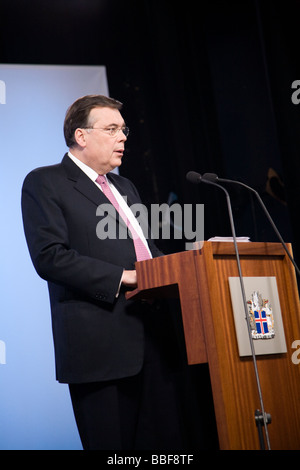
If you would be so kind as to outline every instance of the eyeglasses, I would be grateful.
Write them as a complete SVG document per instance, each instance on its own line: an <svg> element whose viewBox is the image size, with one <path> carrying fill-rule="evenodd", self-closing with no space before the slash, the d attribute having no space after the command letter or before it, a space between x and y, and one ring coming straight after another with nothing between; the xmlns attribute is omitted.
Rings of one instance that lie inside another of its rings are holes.
<svg viewBox="0 0 300 470"><path fill-rule="evenodd" d="M117 127L103 128L85 127L84 129L96 130L100 130L107 133L108 135L112 137L116 136L119 132L120 131L122 131L126 138L129 134L129 128L125 126L126 127Z"/></svg>

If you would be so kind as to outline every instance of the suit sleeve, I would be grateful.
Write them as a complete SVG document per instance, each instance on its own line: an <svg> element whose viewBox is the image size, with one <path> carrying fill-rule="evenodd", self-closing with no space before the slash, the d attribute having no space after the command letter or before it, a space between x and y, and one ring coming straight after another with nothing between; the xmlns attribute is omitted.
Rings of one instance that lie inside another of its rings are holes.
<svg viewBox="0 0 300 470"><path fill-rule="evenodd" d="M114 303L123 271L122 267L87 256L82 255L69 246L68 230L61 203L55 183L45 172L37 170L30 173L24 180L22 191L22 212L25 235L32 261L37 272L43 279L77 290L94 299Z"/></svg>

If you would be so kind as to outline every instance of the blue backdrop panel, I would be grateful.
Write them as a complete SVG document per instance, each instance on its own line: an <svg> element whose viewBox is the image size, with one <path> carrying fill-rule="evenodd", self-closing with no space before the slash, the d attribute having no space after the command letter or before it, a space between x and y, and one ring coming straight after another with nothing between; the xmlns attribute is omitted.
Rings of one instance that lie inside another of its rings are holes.
<svg viewBox="0 0 300 470"><path fill-rule="evenodd" d="M1 221L0 240L1 244L0 295L0 450L15 450L82 449L73 414L67 386L56 383L49 302L46 282L40 279L32 266L25 240L22 223L20 201L22 183L27 173L34 168L59 162L67 149L63 137L63 121L67 107L81 95L98 93L108 95L108 90L105 67L6 65L0 65L0 101L1 159L0 184L1 191L0 206Z"/></svg>

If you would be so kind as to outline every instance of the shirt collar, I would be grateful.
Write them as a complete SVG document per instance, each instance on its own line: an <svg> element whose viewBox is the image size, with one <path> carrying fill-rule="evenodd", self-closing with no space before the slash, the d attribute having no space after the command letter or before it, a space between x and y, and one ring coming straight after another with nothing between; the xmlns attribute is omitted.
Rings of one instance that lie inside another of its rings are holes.
<svg viewBox="0 0 300 470"><path fill-rule="evenodd" d="M94 182L98 176L98 173L91 168L76 157L75 157L69 150L68 155L77 166Z"/></svg>

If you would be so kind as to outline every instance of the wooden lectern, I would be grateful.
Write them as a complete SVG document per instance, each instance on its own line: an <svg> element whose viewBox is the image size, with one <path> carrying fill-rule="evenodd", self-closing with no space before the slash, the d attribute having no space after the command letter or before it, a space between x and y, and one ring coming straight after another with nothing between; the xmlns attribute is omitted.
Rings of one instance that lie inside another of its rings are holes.
<svg viewBox="0 0 300 470"><path fill-rule="evenodd" d="M201 249L172 254L150 260L140 262L136 264L138 288L127 294L128 298L146 298L179 297L181 308L188 364L208 363L209 367L220 449L235 450L257 450L261 449L255 417L255 410L260 409L260 404L252 357L240 357L237 342L228 277L239 276L233 242L205 242ZM249 243L237 243L243 277L250 276L276 276L287 350L285 353L256 356L258 370L265 411L271 415L271 423L267 426L271 450L300 450L300 348L297 362L291 359L296 350L292 348L293 341L300 340L300 314L298 290L293 266L280 243Z"/></svg>

